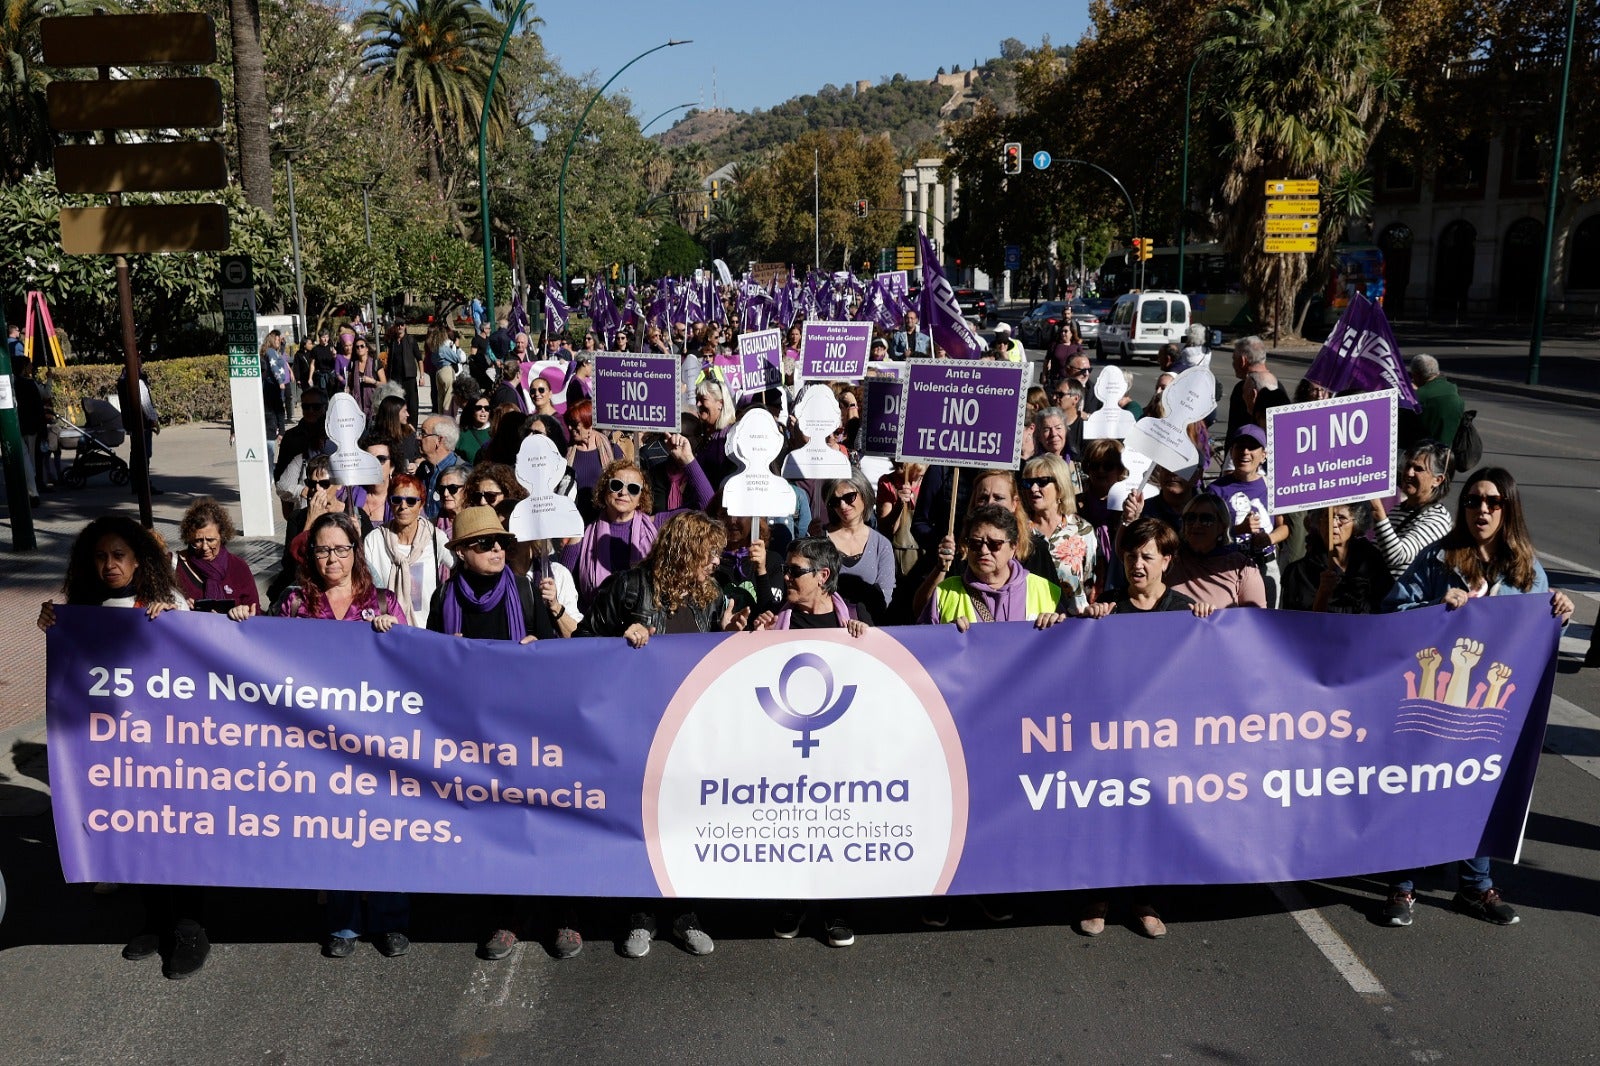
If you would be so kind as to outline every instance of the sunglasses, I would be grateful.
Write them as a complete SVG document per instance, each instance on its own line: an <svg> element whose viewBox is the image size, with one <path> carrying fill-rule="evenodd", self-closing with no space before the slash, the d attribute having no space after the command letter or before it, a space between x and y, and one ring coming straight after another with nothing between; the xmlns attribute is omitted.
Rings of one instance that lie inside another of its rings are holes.
<svg viewBox="0 0 1600 1066"><path fill-rule="evenodd" d="M305 483L309 487L313 487L319 489L324 490L333 485L332 479L310 479L308 478Z"/></svg>
<svg viewBox="0 0 1600 1066"><path fill-rule="evenodd" d="M407 495L392 495L388 497L389 504L393 507L411 507L418 506L422 501L420 497Z"/></svg>
<svg viewBox="0 0 1600 1066"><path fill-rule="evenodd" d="M473 492L469 496L469 502L474 505L493 505L505 498L505 492L494 490L482 490Z"/></svg>
<svg viewBox="0 0 1600 1066"><path fill-rule="evenodd" d="M625 493L630 496L637 497L642 494L643 484L627 482L620 479L611 479L607 485L608 492L619 495Z"/></svg>
<svg viewBox="0 0 1600 1066"><path fill-rule="evenodd" d="M491 411L491 406L487 403L477 403L472 405L471 409L475 411Z"/></svg>
<svg viewBox="0 0 1600 1066"><path fill-rule="evenodd" d="M1054 478L1050 477L1029 477L1021 479L1021 484L1026 488L1042 489L1049 485L1054 484Z"/></svg>
<svg viewBox="0 0 1600 1066"><path fill-rule="evenodd" d="M547 388L535 388L529 390L531 395L536 397L539 396L549 395L550 390Z"/></svg>
<svg viewBox="0 0 1600 1066"><path fill-rule="evenodd" d="M829 506L835 508L843 506L854 506L860 497L860 493L856 491L850 491L835 496L829 500Z"/></svg>
<svg viewBox="0 0 1600 1066"><path fill-rule="evenodd" d="M439 485L438 490L443 496L453 496L465 486L458 483L457 484Z"/></svg>
<svg viewBox="0 0 1600 1066"><path fill-rule="evenodd" d="M1183 516L1183 524L1190 526L1213 526L1219 523L1216 515L1209 513L1196 513Z"/></svg>
<svg viewBox="0 0 1600 1066"><path fill-rule="evenodd" d="M1466 494L1462 498L1462 503L1467 510L1475 510L1485 506L1491 511L1499 511L1504 505L1504 497L1497 495Z"/></svg>
<svg viewBox="0 0 1600 1066"><path fill-rule="evenodd" d="M1069 368L1069 374L1073 376L1088 376L1090 373L1090 367L1079 367L1077 368Z"/></svg>
<svg viewBox="0 0 1600 1066"><path fill-rule="evenodd" d="M499 549L504 550L507 546L508 538L498 535L485 535L462 542L461 547L472 551L486 553Z"/></svg>
<svg viewBox="0 0 1600 1066"><path fill-rule="evenodd" d="M965 541L969 552L976 555L987 549L990 554L997 554L1001 549L1010 544L1008 540L1001 538L970 537Z"/></svg>
<svg viewBox="0 0 1600 1066"><path fill-rule="evenodd" d="M784 566L782 573L785 578L798 581L802 577L816 572L816 568L805 568L791 564Z"/></svg>

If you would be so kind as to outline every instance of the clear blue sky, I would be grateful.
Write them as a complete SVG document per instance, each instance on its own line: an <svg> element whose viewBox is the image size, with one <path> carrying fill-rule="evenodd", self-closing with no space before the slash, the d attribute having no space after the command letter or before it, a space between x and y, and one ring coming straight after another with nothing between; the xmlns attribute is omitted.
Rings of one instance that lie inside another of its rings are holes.
<svg viewBox="0 0 1600 1066"><path fill-rule="evenodd" d="M593 73L598 85L634 56L671 38L692 39L694 43L660 51L634 64L610 88L627 92L642 123L680 102L711 107L714 69L718 104L738 111L767 108L830 83L842 87L864 78L874 83L897 72L912 78L931 78L937 69L997 56L1001 40L1012 36L1031 46L1048 34L1054 45L1077 43L1087 24L1087 0L1011 0L1005 3L864 3L859 0L811 0L796 4L701 5L644 0L618 0L597 4L537 3L546 49L572 74ZM673 113L649 131L658 134L682 116Z"/></svg>

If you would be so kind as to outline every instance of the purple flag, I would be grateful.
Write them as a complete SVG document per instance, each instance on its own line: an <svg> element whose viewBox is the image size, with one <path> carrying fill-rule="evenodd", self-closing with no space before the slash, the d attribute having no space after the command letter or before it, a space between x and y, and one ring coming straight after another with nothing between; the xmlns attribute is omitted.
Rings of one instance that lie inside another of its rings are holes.
<svg viewBox="0 0 1600 1066"><path fill-rule="evenodd" d="M1399 392L1399 405L1415 411L1420 406L1399 350L1398 343L1382 309L1357 291L1307 371L1306 378L1336 393L1353 390L1367 392L1393 388Z"/></svg>
<svg viewBox="0 0 1600 1066"><path fill-rule="evenodd" d="M976 356L983 351L983 345L968 323L949 283L937 260L937 256L929 237L919 231L923 261L922 272L922 288L920 296L922 322L938 345L952 358Z"/></svg>
<svg viewBox="0 0 1600 1066"><path fill-rule="evenodd" d="M545 306L544 311L545 329L547 337L552 337L566 328L569 317L569 310L562 297L559 289L551 276L547 275L545 290Z"/></svg>
<svg viewBox="0 0 1600 1066"><path fill-rule="evenodd" d="M508 327L514 337L518 333L530 333L530 320L520 293L514 296L508 316Z"/></svg>

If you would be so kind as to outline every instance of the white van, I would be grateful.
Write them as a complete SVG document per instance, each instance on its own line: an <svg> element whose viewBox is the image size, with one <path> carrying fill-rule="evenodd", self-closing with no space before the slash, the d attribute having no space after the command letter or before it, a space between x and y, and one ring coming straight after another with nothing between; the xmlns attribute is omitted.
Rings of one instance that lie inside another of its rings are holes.
<svg viewBox="0 0 1600 1066"><path fill-rule="evenodd" d="M1102 358L1115 356L1125 363L1133 356L1141 356L1154 361L1159 349L1168 342L1182 346L1184 333L1190 322L1191 309L1187 296L1178 291L1151 290L1121 296L1116 301L1109 316L1102 320L1099 335L1099 348Z"/></svg>

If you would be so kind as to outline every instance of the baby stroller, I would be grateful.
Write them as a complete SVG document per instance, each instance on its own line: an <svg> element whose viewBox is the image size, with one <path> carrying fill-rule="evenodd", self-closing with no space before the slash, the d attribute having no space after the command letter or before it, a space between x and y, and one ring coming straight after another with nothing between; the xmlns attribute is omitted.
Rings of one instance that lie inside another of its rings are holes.
<svg viewBox="0 0 1600 1066"><path fill-rule="evenodd" d="M129 465L112 450L123 442L125 434L122 428L120 412L106 400L90 398L82 402L87 425L79 427L57 414L52 430L56 440L52 443L61 450L71 449L75 456L62 475L64 483L71 488L85 488L89 478L101 473L109 473L110 483L118 486L127 485L132 480Z"/></svg>

